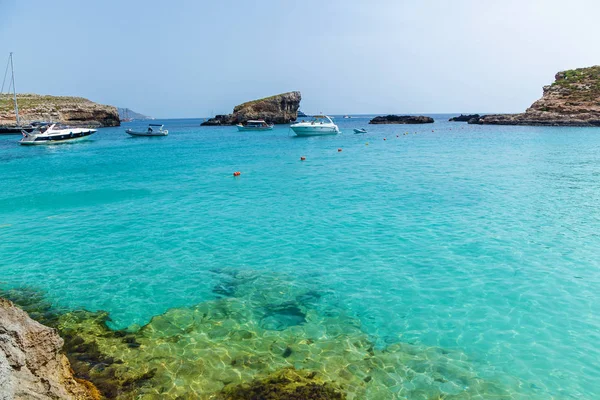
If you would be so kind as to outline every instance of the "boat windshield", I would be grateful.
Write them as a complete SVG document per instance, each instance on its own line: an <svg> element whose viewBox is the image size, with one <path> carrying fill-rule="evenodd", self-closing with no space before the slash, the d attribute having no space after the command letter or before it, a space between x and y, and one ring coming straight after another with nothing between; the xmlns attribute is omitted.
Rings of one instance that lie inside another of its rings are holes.
<svg viewBox="0 0 600 400"><path fill-rule="evenodd" d="M329 117L322 115L316 115L312 117L311 124L319 124L332 123L332 121Z"/></svg>

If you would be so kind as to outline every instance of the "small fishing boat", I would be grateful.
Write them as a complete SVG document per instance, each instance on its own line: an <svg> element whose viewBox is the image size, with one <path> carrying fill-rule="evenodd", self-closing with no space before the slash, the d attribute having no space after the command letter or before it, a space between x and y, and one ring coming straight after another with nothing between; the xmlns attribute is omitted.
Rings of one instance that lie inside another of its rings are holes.
<svg viewBox="0 0 600 400"><path fill-rule="evenodd" d="M358 134L363 133L367 133L366 129L362 128L363 129L355 129L357 128L353 129L354 131L354 133Z"/></svg>
<svg viewBox="0 0 600 400"><path fill-rule="evenodd" d="M163 129L164 125L160 124L149 124L147 130L143 131L135 131L132 129L127 129L125 132L132 136L147 136L145 137L154 136L167 136L169 131Z"/></svg>
<svg viewBox="0 0 600 400"><path fill-rule="evenodd" d="M237 124L238 131L263 131L272 130L274 126L273 124L268 124L263 120L250 120L246 122L246 125L241 124Z"/></svg>
<svg viewBox="0 0 600 400"><path fill-rule="evenodd" d="M291 125L290 127L294 132L298 136L307 136L330 135L334 135L340 132L338 127L332 120L329 116L323 115L315 115L311 121L306 122L302 122Z"/></svg>
<svg viewBox="0 0 600 400"><path fill-rule="evenodd" d="M23 138L18 142L22 145L30 145L53 144L76 141L88 138L92 134L96 133L96 129L78 128L73 128L53 123L55 124L46 125L35 128L32 132L22 131Z"/></svg>

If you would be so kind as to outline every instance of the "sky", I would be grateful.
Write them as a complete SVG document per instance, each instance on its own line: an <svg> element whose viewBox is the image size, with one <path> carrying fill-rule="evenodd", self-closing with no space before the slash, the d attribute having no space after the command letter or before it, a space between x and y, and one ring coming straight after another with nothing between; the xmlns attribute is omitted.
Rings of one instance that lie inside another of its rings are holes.
<svg viewBox="0 0 600 400"><path fill-rule="evenodd" d="M137 0L70 1L0 0L0 67L4 70L9 52L13 51L17 92L87 97L96 102L124 107L158 118L204 117L230 112L237 103L297 89L302 93L301 109L307 113L350 114L417 113L521 112L542 95L542 86L552 82L557 71L600 64L600 0L476 0L298 1L276 0L235 1Z"/></svg>

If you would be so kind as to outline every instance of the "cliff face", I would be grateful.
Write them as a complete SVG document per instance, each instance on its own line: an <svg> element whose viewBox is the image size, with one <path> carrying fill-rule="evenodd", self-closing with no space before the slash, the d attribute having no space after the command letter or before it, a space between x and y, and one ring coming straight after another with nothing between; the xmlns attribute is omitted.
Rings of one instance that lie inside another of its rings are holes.
<svg viewBox="0 0 600 400"><path fill-rule="evenodd" d="M0 298L0 399L4 400L21 399L49 399L90 400L100 398L99 392L91 383L79 380L73 377L69 362L65 355L61 353L63 342L54 329L49 328L31 319L25 312L13 305L10 301Z"/></svg>
<svg viewBox="0 0 600 400"><path fill-rule="evenodd" d="M600 66L563 71L556 74L554 83L543 88L543 94L542 98L533 103L524 113L516 114L487 115L468 123L507 125L535 125L558 126L600 126Z"/></svg>
<svg viewBox="0 0 600 400"><path fill-rule="evenodd" d="M233 125L250 120L262 119L269 123L279 124L283 124L295 121L297 118L297 114L301 99L301 92L294 91L244 103L235 107L232 114L224 115L218 115L201 124L207 126Z"/></svg>
<svg viewBox="0 0 600 400"><path fill-rule="evenodd" d="M55 96L28 94L18 94L17 99L19 110L19 115L22 123L34 121L45 121L58 122L74 126L99 127L120 126L119 114L116 107L98 104L84 98L77 97ZM14 104L11 95L0 95L0 124L15 124Z"/></svg>

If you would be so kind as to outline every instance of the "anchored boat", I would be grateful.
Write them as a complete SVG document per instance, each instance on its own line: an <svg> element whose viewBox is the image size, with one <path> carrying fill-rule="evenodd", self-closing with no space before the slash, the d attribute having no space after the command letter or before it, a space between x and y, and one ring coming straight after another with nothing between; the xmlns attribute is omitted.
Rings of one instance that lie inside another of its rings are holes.
<svg viewBox="0 0 600 400"><path fill-rule="evenodd" d="M340 132L338 127L332 120L329 116L323 115L315 115L311 121L306 122L302 122L291 125L290 127L294 132L298 136L307 136L330 135L334 135Z"/></svg>
<svg viewBox="0 0 600 400"><path fill-rule="evenodd" d="M238 129L238 131L263 131L272 130L274 126L273 124L268 124L263 120L250 120L248 121L247 121L246 125L240 124L236 125Z"/></svg>
<svg viewBox="0 0 600 400"><path fill-rule="evenodd" d="M30 145L53 144L76 141L88 138L92 134L96 133L96 129L78 128L73 128L56 124L49 125L46 125L35 128L32 132L22 131L23 138L18 142L22 145Z"/></svg>
<svg viewBox="0 0 600 400"><path fill-rule="evenodd" d="M126 132L127 133L132 136L167 136L168 134L168 130L163 129L164 125L160 124L149 124L147 130L143 131L135 131L131 129L127 129Z"/></svg>

